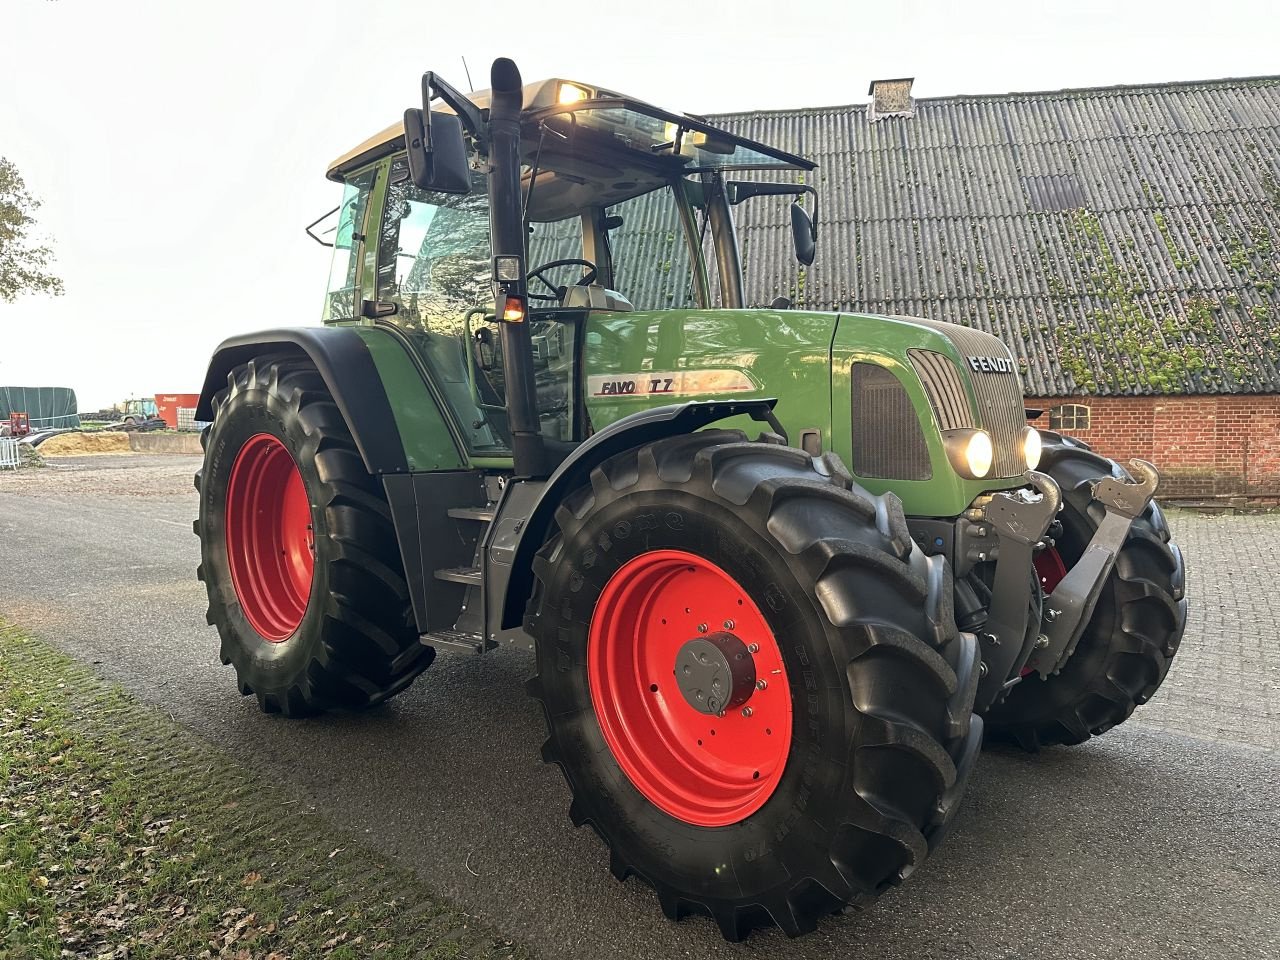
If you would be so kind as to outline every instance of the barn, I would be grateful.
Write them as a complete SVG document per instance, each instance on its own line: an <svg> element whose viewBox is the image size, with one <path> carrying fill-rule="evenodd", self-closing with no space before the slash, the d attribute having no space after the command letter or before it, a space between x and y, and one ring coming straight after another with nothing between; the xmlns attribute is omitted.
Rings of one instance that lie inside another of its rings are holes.
<svg viewBox="0 0 1280 960"><path fill-rule="evenodd" d="M785 292L801 307L929 317L974 326L1001 337L1015 353L1029 406L1045 411L1036 423L1080 437L1110 456L1152 458L1165 474L1164 496L1199 498L1280 496L1280 76L1198 82L927 99L914 99L909 78L875 82L865 102L853 105L719 115L712 120L738 133L818 160L820 240L817 262L796 272L787 218L766 203L738 207L748 302L762 304Z"/></svg>

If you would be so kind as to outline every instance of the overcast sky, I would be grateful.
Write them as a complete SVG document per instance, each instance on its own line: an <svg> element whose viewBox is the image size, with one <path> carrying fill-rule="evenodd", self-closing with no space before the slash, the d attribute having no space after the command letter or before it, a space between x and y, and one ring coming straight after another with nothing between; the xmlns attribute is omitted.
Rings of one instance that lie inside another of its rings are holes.
<svg viewBox="0 0 1280 960"><path fill-rule="evenodd" d="M917 97L1280 73L1280 19L1273 2L1094 2L928 2L647 0L628 4L371 0L342 4L326 0L0 0L0 154L13 161L41 201L40 229L51 237L67 295L0 304L0 385L71 385L85 411L131 396L198 391L209 354L221 339L241 331L318 322L329 254L304 236L301 227L337 203L339 188L322 178L328 161L394 120L417 99L420 73L433 68L464 88L463 55L479 88L495 55L515 58L526 80L562 75L622 91L675 110L699 113L863 102L871 79L915 75Z"/></svg>

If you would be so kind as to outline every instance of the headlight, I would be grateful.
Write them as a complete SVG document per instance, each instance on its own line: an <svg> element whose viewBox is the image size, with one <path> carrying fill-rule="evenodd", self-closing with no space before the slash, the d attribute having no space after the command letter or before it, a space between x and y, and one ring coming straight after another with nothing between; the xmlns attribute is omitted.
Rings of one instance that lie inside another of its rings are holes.
<svg viewBox="0 0 1280 960"><path fill-rule="evenodd" d="M1034 470L1038 467L1042 453L1042 438L1040 433L1036 428L1028 426L1024 432L1022 447L1025 464L1028 470Z"/></svg>
<svg viewBox="0 0 1280 960"><path fill-rule="evenodd" d="M990 435L983 430L973 429L959 429L948 431L944 435L944 442L948 456L954 468L963 475L972 479L980 479L986 477L991 470L994 452Z"/></svg>
<svg viewBox="0 0 1280 960"><path fill-rule="evenodd" d="M572 83L563 82L559 85L558 98L559 104L565 105L591 99L591 91Z"/></svg>

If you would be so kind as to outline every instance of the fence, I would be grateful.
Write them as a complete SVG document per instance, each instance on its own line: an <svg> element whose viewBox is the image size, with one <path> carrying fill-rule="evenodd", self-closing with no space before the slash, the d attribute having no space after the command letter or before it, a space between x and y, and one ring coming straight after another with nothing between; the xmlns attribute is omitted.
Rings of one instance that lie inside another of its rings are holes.
<svg viewBox="0 0 1280 960"><path fill-rule="evenodd" d="M18 447L18 440L11 438L0 438L0 469L10 468L15 470L19 468L21 464Z"/></svg>

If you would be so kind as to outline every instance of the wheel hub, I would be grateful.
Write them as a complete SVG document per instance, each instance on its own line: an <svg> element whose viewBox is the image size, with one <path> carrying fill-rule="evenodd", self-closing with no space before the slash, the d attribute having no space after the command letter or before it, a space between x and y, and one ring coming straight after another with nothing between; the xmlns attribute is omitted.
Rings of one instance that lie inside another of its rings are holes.
<svg viewBox="0 0 1280 960"><path fill-rule="evenodd" d="M689 640L679 650L674 671L678 688L688 704L702 714L717 715L745 704L756 688L756 674L754 661L745 642L731 632L719 632Z"/></svg>

